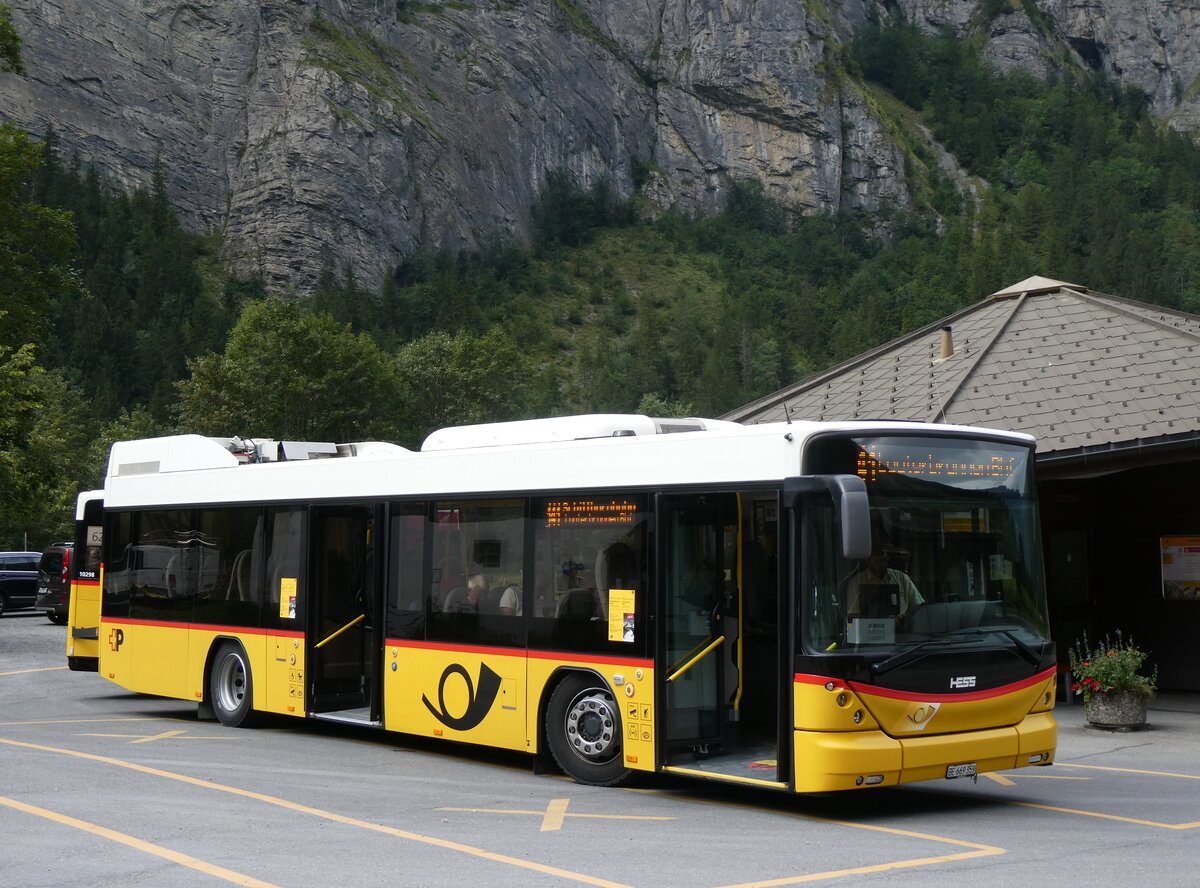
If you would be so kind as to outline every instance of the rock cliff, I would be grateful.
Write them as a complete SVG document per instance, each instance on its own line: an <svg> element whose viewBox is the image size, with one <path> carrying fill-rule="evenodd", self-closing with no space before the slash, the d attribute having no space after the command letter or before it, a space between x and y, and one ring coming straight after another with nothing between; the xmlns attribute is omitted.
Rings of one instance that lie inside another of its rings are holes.
<svg viewBox="0 0 1200 888"><path fill-rule="evenodd" d="M304 290L314 280L325 252L375 286L388 269L417 247L475 246L502 234L527 235L532 204L549 170L567 168L585 185L603 178L628 195L637 179L650 201L690 212L712 212L734 179L757 178L769 193L803 210L857 209L867 212L912 201L912 160L875 113L869 97L838 67L836 49L873 13L889 15L895 7L924 28L986 29L990 57L998 66L1043 71L1064 61L1103 69L1150 94L1156 112L1185 130L1200 123L1200 43L1193 38L1200 1L1019 0L984 19L996 4L948 0L708 0L525 0L444 0L7 0L23 42L27 76L0 75L0 113L38 136L52 125L64 147L127 185L146 185L158 160L166 173L169 196L192 228L220 231L231 268L263 276L273 288Z"/></svg>

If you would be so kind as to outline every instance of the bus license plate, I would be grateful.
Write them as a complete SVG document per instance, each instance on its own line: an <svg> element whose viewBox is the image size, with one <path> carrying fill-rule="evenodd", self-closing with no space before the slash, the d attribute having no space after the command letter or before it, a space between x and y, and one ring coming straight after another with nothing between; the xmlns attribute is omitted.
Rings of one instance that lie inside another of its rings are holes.
<svg viewBox="0 0 1200 888"><path fill-rule="evenodd" d="M952 765L947 767L946 779L953 779L963 777L975 777L977 766L973 761L972 763Z"/></svg>

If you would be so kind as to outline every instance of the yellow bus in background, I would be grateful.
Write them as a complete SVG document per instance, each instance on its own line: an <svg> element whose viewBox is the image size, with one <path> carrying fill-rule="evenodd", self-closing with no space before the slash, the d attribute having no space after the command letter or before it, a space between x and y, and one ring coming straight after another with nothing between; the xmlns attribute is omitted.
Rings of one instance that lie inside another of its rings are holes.
<svg viewBox="0 0 1200 888"><path fill-rule="evenodd" d="M879 422L742 425L712 420L593 415L443 429L414 451L383 443L327 444L181 436L116 443L103 490L80 498L80 533L103 531L102 595L72 595L73 669L94 663L103 677L133 691L190 700L229 726L249 726L261 712L293 715L519 751L553 760L576 781L616 785L638 771L663 771L797 792L865 788L1052 763L1055 751L1055 648L1049 637L1033 473L1033 442L1028 436L962 427Z"/></svg>

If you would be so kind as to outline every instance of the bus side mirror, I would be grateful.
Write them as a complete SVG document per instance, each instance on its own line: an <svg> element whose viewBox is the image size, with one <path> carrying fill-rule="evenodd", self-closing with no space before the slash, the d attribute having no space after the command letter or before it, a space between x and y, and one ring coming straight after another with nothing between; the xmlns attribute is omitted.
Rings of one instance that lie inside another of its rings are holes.
<svg viewBox="0 0 1200 888"><path fill-rule="evenodd" d="M787 478L784 482L784 505L793 508L803 494L825 491L832 497L836 514L840 520L843 555L847 559L863 559L869 556L872 548L868 498L863 480L855 475L815 475Z"/></svg>

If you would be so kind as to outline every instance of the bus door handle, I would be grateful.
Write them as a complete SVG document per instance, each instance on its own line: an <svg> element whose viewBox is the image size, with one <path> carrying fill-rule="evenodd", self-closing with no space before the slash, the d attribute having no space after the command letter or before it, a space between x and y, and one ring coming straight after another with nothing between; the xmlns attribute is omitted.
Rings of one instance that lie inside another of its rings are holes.
<svg viewBox="0 0 1200 888"><path fill-rule="evenodd" d="M315 649L319 649L327 644L348 630L366 619L366 614L360 614L352 620L326 637L315 645Z"/></svg>
<svg viewBox="0 0 1200 888"><path fill-rule="evenodd" d="M721 644L725 642L726 638L722 635L714 639L701 650L677 668L665 679L669 683L675 680L685 673L709 654L718 648Z"/></svg>

